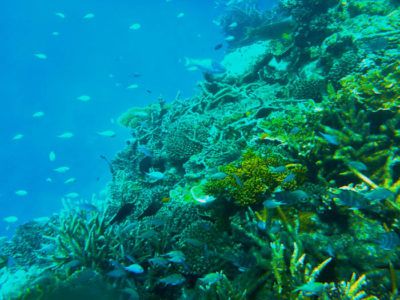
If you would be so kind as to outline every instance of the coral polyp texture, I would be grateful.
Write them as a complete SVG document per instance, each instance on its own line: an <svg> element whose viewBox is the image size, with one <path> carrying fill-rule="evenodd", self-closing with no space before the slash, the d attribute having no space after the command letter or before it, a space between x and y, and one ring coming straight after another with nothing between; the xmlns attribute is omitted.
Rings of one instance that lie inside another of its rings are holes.
<svg viewBox="0 0 400 300"><path fill-rule="evenodd" d="M272 194L276 188L280 187L285 190L292 190L304 182L306 175L306 168L297 164L284 163L284 159L277 156L265 154L265 157L250 151L244 153L242 158L238 162L234 162L222 167L221 170L226 176L222 179L212 179L205 184L205 192L220 197L224 197L230 199L236 204L240 206L248 206L262 202L268 194Z"/></svg>
<svg viewBox="0 0 400 300"><path fill-rule="evenodd" d="M131 130L132 136L125 148L109 163L112 179L100 196L77 206L66 205L62 211L43 223L33 222L20 226L12 240L0 240L0 299L55 299L59 295L102 295L106 299L399 299L400 257L400 5L399 1L332 0L281 0L276 8L266 13L257 7L256 1L216 1L226 10L216 21L227 36L228 49L221 64L224 72L206 72L196 95L188 99L161 99L144 108L133 108L121 116L120 123ZM6 263L11 256L14 263Z"/></svg>

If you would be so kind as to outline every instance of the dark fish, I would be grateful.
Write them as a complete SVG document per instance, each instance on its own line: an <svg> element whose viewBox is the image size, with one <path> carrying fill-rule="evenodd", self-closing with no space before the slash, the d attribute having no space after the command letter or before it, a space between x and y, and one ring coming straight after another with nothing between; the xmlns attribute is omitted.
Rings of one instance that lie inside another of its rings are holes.
<svg viewBox="0 0 400 300"><path fill-rule="evenodd" d="M107 163L110 170L111 174L114 174L115 172L114 168L113 168L112 164L108 158L104 155L100 155L100 158L104 160Z"/></svg>
<svg viewBox="0 0 400 300"><path fill-rule="evenodd" d="M143 212L138 218L139 220L145 217L151 216L157 213L158 211L162 206L162 202L160 201L153 201Z"/></svg>
<svg viewBox="0 0 400 300"><path fill-rule="evenodd" d="M301 190L296 190L294 191L286 191L278 192L274 194L276 200L290 204L296 204L294 203L304 202L311 197L305 192Z"/></svg>
<svg viewBox="0 0 400 300"><path fill-rule="evenodd" d="M286 166L282 166L272 167L273 166L269 167L269 170L274 173L283 173L287 170Z"/></svg>
<svg viewBox="0 0 400 300"><path fill-rule="evenodd" d="M126 255L126 257L131 263L135 263L136 262L136 258L135 260L131 255Z"/></svg>
<svg viewBox="0 0 400 300"><path fill-rule="evenodd" d="M337 199L338 204L344 206L348 207L353 210L366 208L369 204L365 196L357 192L349 190L339 190L341 191L337 194L333 194L333 197Z"/></svg>
<svg viewBox="0 0 400 300"><path fill-rule="evenodd" d="M82 263L80 260L73 260L69 262L64 265L64 266L67 270L70 269L75 269L83 264Z"/></svg>
<svg viewBox="0 0 400 300"><path fill-rule="evenodd" d="M152 91L148 89L145 91L149 94L153 93L152 92Z"/></svg>
<svg viewBox="0 0 400 300"><path fill-rule="evenodd" d="M214 50L218 50L222 48L223 47L223 43L218 43L220 44L215 45Z"/></svg>
<svg viewBox="0 0 400 300"><path fill-rule="evenodd" d="M348 166L357 170L361 172L367 170L367 166L363 163L359 161L350 161L348 164Z"/></svg>
<svg viewBox="0 0 400 300"><path fill-rule="evenodd" d="M126 294L128 295L126 296L129 296L128 300L140 300L140 297L137 291L135 290L137 289L131 288L126 288L122 289L122 292Z"/></svg>
<svg viewBox="0 0 400 300"><path fill-rule="evenodd" d="M211 174L209 177L210 179L215 180L221 180L227 177L227 174L223 172L218 172Z"/></svg>
<svg viewBox="0 0 400 300"><path fill-rule="evenodd" d="M263 202L264 207L268 209L275 208L279 207L283 205L286 205L286 203L272 199L269 199Z"/></svg>
<svg viewBox="0 0 400 300"><path fill-rule="evenodd" d="M131 75L134 79L135 78L141 77L141 74L137 72L133 72L135 73L131 73Z"/></svg>
<svg viewBox="0 0 400 300"><path fill-rule="evenodd" d="M105 274L108 276L114 278L118 278L125 277L127 275L125 271L121 269L116 269L111 271Z"/></svg>
<svg viewBox="0 0 400 300"><path fill-rule="evenodd" d="M379 240L378 238L377 243L380 247L381 248L385 250L393 250L399 246L400 246L400 239L399 235L395 232L393 231L389 231L391 232L386 232L380 235Z"/></svg>
<svg viewBox="0 0 400 300"><path fill-rule="evenodd" d="M187 238L184 241L184 243L191 245L195 247L202 247L204 244L205 243L197 239Z"/></svg>
<svg viewBox="0 0 400 300"><path fill-rule="evenodd" d="M115 269L119 269L124 270L124 267L118 262L114 260L111 259L109 260L111 267L112 265Z"/></svg>
<svg viewBox="0 0 400 300"><path fill-rule="evenodd" d="M170 275L160 279L159 282L165 284L163 285L169 286L167 285L175 286L179 285L185 282L187 280L180 274L176 273L171 275Z"/></svg>
<svg viewBox="0 0 400 300"><path fill-rule="evenodd" d="M377 188L365 194L365 196L368 200L373 201L381 201L386 199L394 195L394 193L387 189L383 188Z"/></svg>
<svg viewBox="0 0 400 300"><path fill-rule="evenodd" d="M119 223L126 219L126 217L130 215L132 212L135 206L135 204L133 203L127 203L123 205L122 205L116 214L111 220L109 224L110 225L114 224L115 223Z"/></svg>
<svg viewBox="0 0 400 300"><path fill-rule="evenodd" d="M169 252L165 254L164 254L170 262L177 263L179 264L184 262L185 260L185 256L183 252L178 250L174 250Z"/></svg>
<svg viewBox="0 0 400 300"><path fill-rule="evenodd" d="M336 146L340 144L338 138L336 136L329 134L325 134L327 133L320 132L320 134L329 144L336 145Z"/></svg>
<svg viewBox="0 0 400 300"><path fill-rule="evenodd" d="M169 261L163 257L159 256L157 256L150 259L148 259L148 261L152 266L167 267L169 263Z"/></svg>

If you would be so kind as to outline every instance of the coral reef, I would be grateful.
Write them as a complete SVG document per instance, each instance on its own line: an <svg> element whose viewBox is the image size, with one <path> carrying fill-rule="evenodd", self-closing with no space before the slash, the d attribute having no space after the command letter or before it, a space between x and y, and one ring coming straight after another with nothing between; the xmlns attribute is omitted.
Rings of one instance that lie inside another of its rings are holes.
<svg viewBox="0 0 400 300"><path fill-rule="evenodd" d="M104 157L113 176L101 198L66 206L62 212L41 223L33 222L20 226L12 240L0 241L0 288L3 299L53 299L72 298L79 294L87 298L114 299L397 299L399 282L400 212L400 85L400 9L398 1L344 0L281 0L276 8L267 12L260 11L255 1L217 1L225 10L217 22L229 39L229 50L222 62L226 70L224 74L205 74L197 95L183 101L179 95L168 104L162 99L144 108L133 108L121 116L120 123L131 130L132 136L125 148L111 161Z"/></svg>

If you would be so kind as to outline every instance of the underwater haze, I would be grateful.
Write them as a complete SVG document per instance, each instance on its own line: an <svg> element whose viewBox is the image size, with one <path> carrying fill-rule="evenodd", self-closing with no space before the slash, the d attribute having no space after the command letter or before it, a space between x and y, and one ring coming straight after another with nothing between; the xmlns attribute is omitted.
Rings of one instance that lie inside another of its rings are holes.
<svg viewBox="0 0 400 300"><path fill-rule="evenodd" d="M36 2L19 0L1 3L0 34L3 44L0 50L1 70L1 82L0 95L2 103L1 117L2 123L1 137L2 143L0 159L2 188L0 192L1 219L10 215L17 216L19 224L30 219L48 215L61 208L61 198L68 193L79 193L79 197L90 198L102 189L110 178L107 164L98 157L102 154L111 159L129 137L129 132L116 123L119 115L132 106L145 106L161 97L167 101L173 100L179 91L184 98L192 95L201 76L201 72L187 72L183 58L203 56L218 59L222 54L213 50L214 45L222 40L221 30L211 22L217 13L213 1L164 1L160 0L142 1L44 1ZM113 139L96 134L106 130L117 132ZM66 165L71 169L61 174L53 170ZM57 138L65 132L71 132L75 135L69 139ZM12 225L2 222L0 229L1 235ZM84 94L91 98L88 102L77 100ZM19 196L14 193L20 190L27 191L27 196ZM56 156L55 161L49 161L49 154L52 150ZM142 25L138 30L129 29L135 23ZM36 112L44 112L43 117L31 117ZM64 184L69 178L76 178L76 182ZM41 53L47 56L44 60L34 55ZM23 134L22 139L12 140L18 134ZM183 17L177 18L179 13L184 13Z"/></svg>
<svg viewBox="0 0 400 300"><path fill-rule="evenodd" d="M400 0L218 0L78 1L74 0L38 1L17 0L0 3L0 93L1 105L0 274L0 300L60 300L64 299L129 300L263 300L267 299L298 300L396 300L400 296Z"/></svg>

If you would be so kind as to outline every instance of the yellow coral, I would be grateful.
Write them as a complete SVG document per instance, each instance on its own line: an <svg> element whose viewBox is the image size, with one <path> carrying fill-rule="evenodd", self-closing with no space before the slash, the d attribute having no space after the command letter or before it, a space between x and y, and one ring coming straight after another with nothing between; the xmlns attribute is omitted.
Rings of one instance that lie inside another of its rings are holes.
<svg viewBox="0 0 400 300"><path fill-rule="evenodd" d="M205 185L205 189L206 193L219 197L223 197L231 199L239 206L249 206L263 201L266 193L272 193L279 185L284 189L294 189L298 186L299 182L303 182L306 174L306 168L299 164L288 164L280 157L276 155L269 155L264 157L252 151L247 151L239 161L227 165L221 170L228 175L224 179L210 180Z"/></svg>
<svg viewBox="0 0 400 300"><path fill-rule="evenodd" d="M400 79L400 64L398 61L383 68L375 69L371 70L364 74L348 75L341 80L342 89L339 91L337 99L339 101L345 101L350 98L354 98L361 103L365 104L368 108L373 110L386 109L390 109L398 107L400 104L400 89L398 83Z"/></svg>

